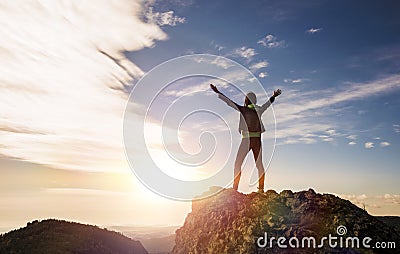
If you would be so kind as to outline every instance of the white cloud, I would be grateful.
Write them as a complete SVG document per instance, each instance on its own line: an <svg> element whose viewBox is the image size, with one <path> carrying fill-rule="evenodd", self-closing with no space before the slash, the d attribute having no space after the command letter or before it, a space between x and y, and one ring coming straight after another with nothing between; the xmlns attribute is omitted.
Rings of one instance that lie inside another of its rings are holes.
<svg viewBox="0 0 400 254"><path fill-rule="evenodd" d="M277 120L278 126L276 133L276 139L286 139L290 140L299 139L306 137L310 137L310 134L318 133L330 127L330 125L325 123L320 123L315 121L311 121L306 117L300 117L296 118L294 115L290 115L284 118L278 113L283 111L278 109L279 108L274 108L277 116ZM295 122L297 124L291 124Z"/></svg>
<svg viewBox="0 0 400 254"><path fill-rule="evenodd" d="M330 136L334 136L338 134L337 133L335 129L328 129L330 130L326 130L326 133L330 135Z"/></svg>
<svg viewBox="0 0 400 254"><path fill-rule="evenodd" d="M400 125L396 124L394 124L393 127L394 132L396 133L400 133Z"/></svg>
<svg viewBox="0 0 400 254"><path fill-rule="evenodd" d="M381 79L365 83L354 83L347 86L339 91L334 90L316 91L311 93L310 95L317 95L317 97L310 100L303 105L296 107L301 111L305 111L307 110L330 106L340 102L359 99L374 95L378 95L379 93L388 92L395 89L400 89L400 75L393 75ZM301 98L302 94L298 94L299 98Z"/></svg>
<svg viewBox="0 0 400 254"><path fill-rule="evenodd" d="M268 73L266 72L262 72L257 75L261 78L264 78L268 76Z"/></svg>
<svg viewBox="0 0 400 254"><path fill-rule="evenodd" d="M208 82L203 82L193 86L180 87L179 89L172 89L165 92L165 95L168 96L172 96L176 98L178 98L184 96L192 96L199 92L210 93L209 84L209 83L213 83L215 84L220 80L211 80ZM218 83L218 86L223 86L222 83Z"/></svg>
<svg viewBox="0 0 400 254"><path fill-rule="evenodd" d="M392 75L384 78L368 82L347 84L340 89L329 89L314 91L300 91L296 89L291 89L283 90L283 94L279 97L274 105L274 109L278 125L277 137L280 143L285 143L284 139L293 141L310 134L322 134L331 129L340 130L340 122L334 119L340 110L334 106L338 103L366 98L370 96L375 96L395 90L400 89L400 75ZM355 134L347 137L356 138Z"/></svg>
<svg viewBox="0 0 400 254"><path fill-rule="evenodd" d="M225 47L220 45L217 45L216 43L215 48L217 51L223 51L221 50L225 49Z"/></svg>
<svg viewBox="0 0 400 254"><path fill-rule="evenodd" d="M307 30L306 29L306 33L313 34L321 32L323 29L321 28L311 28Z"/></svg>
<svg viewBox="0 0 400 254"><path fill-rule="evenodd" d="M372 142L366 142L364 145L364 147L368 149L373 148L374 148L374 143Z"/></svg>
<svg viewBox="0 0 400 254"><path fill-rule="evenodd" d="M400 195L394 194L385 194L383 198L386 200L384 201L395 204L400 204Z"/></svg>
<svg viewBox="0 0 400 254"><path fill-rule="evenodd" d="M357 139L357 135L350 135L345 138L352 140L356 140Z"/></svg>
<svg viewBox="0 0 400 254"><path fill-rule="evenodd" d="M125 57L123 51L133 51L153 46L155 41L167 39L167 35L155 23L145 23L142 19L144 11L141 1L116 1L100 0L95 2L89 1L29 1L22 4L18 1L6 1L0 5L0 61L0 154L32 162L61 168L91 170L113 170L127 167L122 148L122 118L127 96L120 91L142 75L143 71Z"/></svg>
<svg viewBox="0 0 400 254"><path fill-rule="evenodd" d="M367 199L369 197L365 194L357 195L352 194L348 195L344 194L339 194L340 197L345 199L352 200L358 200L358 201Z"/></svg>
<svg viewBox="0 0 400 254"><path fill-rule="evenodd" d="M218 78L206 80L193 85L187 86L181 86L176 89L172 89L165 91L164 95L175 97L175 99L184 96L192 96L199 92L203 92L211 95L212 93L209 87L209 83L214 84L220 87L227 88L230 86L228 82L222 82L221 78L224 80L228 80L231 82L235 82L247 80L251 79L255 79L255 77L246 71L237 71L235 68L233 71L229 70L224 73ZM224 69L227 69L233 65L222 58L219 58L210 63L215 65ZM207 61L200 56L195 60L200 62ZM241 97L243 95L237 94Z"/></svg>
<svg viewBox="0 0 400 254"><path fill-rule="evenodd" d="M224 69L228 69L228 68L233 66L232 62L229 61L224 58L220 57L217 58L210 63L213 64L217 66L222 67Z"/></svg>
<svg viewBox="0 0 400 254"><path fill-rule="evenodd" d="M292 83L294 84L303 82L307 79L296 78L298 79L284 79L284 82L287 83Z"/></svg>
<svg viewBox="0 0 400 254"><path fill-rule="evenodd" d="M392 209L388 207L395 205L399 205L400 203L400 195L398 194L387 194L375 196L372 196L364 194L359 195L351 194L338 194L339 197L350 201L354 204L358 206L363 209L367 209L368 207L368 212L372 213L376 213L378 208L379 209L381 208Z"/></svg>
<svg viewBox="0 0 400 254"><path fill-rule="evenodd" d="M389 142L385 141L384 142L380 142L380 146L382 147L386 147L391 145Z"/></svg>
<svg viewBox="0 0 400 254"><path fill-rule="evenodd" d="M351 141L347 144L350 145L356 145L357 143L355 141Z"/></svg>
<svg viewBox="0 0 400 254"><path fill-rule="evenodd" d="M227 69L233 66L235 65L230 61L226 59L228 58L222 57L217 57L211 62L208 61L210 60L206 57L201 56L203 55L197 55L192 58L192 59L197 62L200 63L206 62L214 65L218 67L222 67L223 69Z"/></svg>
<svg viewBox="0 0 400 254"><path fill-rule="evenodd" d="M253 64L248 68L252 71L253 71L253 72L266 67L270 65L269 64L267 61L260 61L260 62Z"/></svg>
<svg viewBox="0 0 400 254"><path fill-rule="evenodd" d="M363 205L362 206L366 205L366 201L370 198L365 194L358 195L352 194L348 195L344 194L339 194L338 196L341 198L346 199L350 201L354 204L359 206Z"/></svg>
<svg viewBox="0 0 400 254"><path fill-rule="evenodd" d="M148 22L157 24L158 25L163 26L167 25L171 26L175 26L179 23L185 23L185 21L186 21L184 17L179 17L174 15L174 11L171 10L166 12L153 12L153 8L149 7L147 12L146 15Z"/></svg>
<svg viewBox="0 0 400 254"><path fill-rule="evenodd" d="M234 55L239 56L246 59L250 59L257 54L255 51L255 49L243 46L244 47L239 48L234 50Z"/></svg>
<svg viewBox="0 0 400 254"><path fill-rule="evenodd" d="M226 47L221 45L217 43L213 40L209 43L209 45L219 52L225 49Z"/></svg>
<svg viewBox="0 0 400 254"><path fill-rule="evenodd" d="M256 43L260 44L265 47L271 48L275 48L284 47L286 46L286 42L283 40L277 40L279 39L275 36L271 34L269 34L264 37L264 38L261 39Z"/></svg>

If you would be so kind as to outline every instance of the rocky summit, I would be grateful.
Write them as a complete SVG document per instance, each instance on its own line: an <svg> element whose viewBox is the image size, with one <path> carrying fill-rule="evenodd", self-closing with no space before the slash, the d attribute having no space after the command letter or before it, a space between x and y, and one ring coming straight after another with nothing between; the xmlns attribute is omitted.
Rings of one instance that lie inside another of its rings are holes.
<svg viewBox="0 0 400 254"><path fill-rule="evenodd" d="M319 194L312 190L296 192L285 190L280 193L270 190L265 193L256 193L244 194L231 189L222 189L218 194L192 202L192 211L188 215L183 226L176 231L175 245L172 254L199 254L214 253L218 254L281 253L400 253L400 238L398 232L388 225L348 201L331 194Z"/></svg>

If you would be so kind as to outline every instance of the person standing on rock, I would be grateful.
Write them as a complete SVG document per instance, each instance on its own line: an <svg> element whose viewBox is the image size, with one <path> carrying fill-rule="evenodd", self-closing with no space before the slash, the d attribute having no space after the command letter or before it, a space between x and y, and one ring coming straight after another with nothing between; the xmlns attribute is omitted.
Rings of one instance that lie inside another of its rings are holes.
<svg viewBox="0 0 400 254"><path fill-rule="evenodd" d="M242 135L242 140L237 153L234 166L234 181L233 188L237 191L241 175L241 166L248 152L252 150L257 169L258 169L259 181L258 192L264 192L265 170L262 161L262 156L261 133L265 131L261 118L262 113L275 101L275 98L281 94L281 90L277 89L267 102L260 106L256 105L257 101L256 95L252 92L249 92L246 96L244 102L244 106L239 105L231 100L223 94L212 84L210 84L211 89L218 94L218 98L224 101L229 106L240 112L239 131Z"/></svg>

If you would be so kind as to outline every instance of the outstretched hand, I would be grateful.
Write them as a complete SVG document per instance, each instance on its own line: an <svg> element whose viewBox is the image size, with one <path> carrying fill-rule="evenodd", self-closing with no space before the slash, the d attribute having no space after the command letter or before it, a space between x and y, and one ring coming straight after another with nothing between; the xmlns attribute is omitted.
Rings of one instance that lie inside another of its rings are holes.
<svg viewBox="0 0 400 254"><path fill-rule="evenodd" d="M274 91L273 97L275 97L279 96L282 92L280 89L278 89Z"/></svg>
<svg viewBox="0 0 400 254"><path fill-rule="evenodd" d="M216 86L212 84L210 84L210 87L214 92L219 94L220 93Z"/></svg>

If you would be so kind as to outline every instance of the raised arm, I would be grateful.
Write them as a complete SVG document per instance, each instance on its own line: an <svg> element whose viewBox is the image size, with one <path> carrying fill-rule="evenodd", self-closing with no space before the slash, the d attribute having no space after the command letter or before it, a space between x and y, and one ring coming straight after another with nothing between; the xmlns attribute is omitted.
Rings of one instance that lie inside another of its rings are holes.
<svg viewBox="0 0 400 254"><path fill-rule="evenodd" d="M277 97L282 93L280 89L276 89L278 90L275 90L273 95L271 96L269 100L260 107L259 112L262 113L274 102L276 97Z"/></svg>
<svg viewBox="0 0 400 254"><path fill-rule="evenodd" d="M226 96L219 91L213 84L210 84L210 88L216 93L218 94L218 98L220 98L222 100L227 103L227 105L237 110L239 110L239 108L240 106L231 100Z"/></svg>

